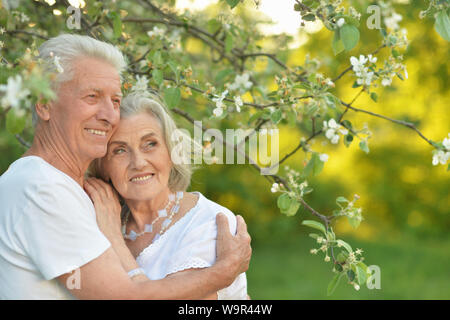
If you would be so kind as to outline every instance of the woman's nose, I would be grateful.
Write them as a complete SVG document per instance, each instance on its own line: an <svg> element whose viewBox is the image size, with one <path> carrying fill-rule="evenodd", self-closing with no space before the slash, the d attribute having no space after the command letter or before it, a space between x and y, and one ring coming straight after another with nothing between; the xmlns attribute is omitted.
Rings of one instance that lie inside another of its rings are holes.
<svg viewBox="0 0 450 320"><path fill-rule="evenodd" d="M140 152L133 152L132 161L132 163L135 169L141 169L147 165L148 163L144 155Z"/></svg>

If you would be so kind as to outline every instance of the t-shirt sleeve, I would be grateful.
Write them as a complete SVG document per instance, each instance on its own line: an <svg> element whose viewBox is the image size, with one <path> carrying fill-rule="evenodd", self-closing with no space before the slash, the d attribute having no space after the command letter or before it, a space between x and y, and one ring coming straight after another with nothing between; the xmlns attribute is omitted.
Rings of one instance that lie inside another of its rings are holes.
<svg viewBox="0 0 450 320"><path fill-rule="evenodd" d="M73 271L101 255L106 249L110 247L110 243L100 231L96 222L95 210L86 195L75 185L68 184L62 181L49 185L30 186L25 191L24 213L20 222L16 226L15 230L27 256L31 259L46 280L52 279L66 273Z"/></svg>

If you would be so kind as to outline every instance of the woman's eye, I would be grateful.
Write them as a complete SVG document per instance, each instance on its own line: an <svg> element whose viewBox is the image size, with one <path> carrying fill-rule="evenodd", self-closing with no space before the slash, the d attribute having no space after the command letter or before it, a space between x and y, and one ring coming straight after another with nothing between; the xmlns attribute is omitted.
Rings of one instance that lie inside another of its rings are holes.
<svg viewBox="0 0 450 320"><path fill-rule="evenodd" d="M150 141L152 142L147 142L145 145L145 147L152 147L156 145L157 143L158 142Z"/></svg>

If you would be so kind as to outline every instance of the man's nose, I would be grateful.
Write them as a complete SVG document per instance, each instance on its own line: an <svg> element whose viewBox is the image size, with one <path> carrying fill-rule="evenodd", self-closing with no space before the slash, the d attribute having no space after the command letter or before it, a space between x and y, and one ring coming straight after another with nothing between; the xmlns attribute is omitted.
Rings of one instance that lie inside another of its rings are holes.
<svg viewBox="0 0 450 320"><path fill-rule="evenodd" d="M100 120L108 122L111 126L115 126L119 123L120 119L120 109L115 107L114 103L110 100L110 99L106 98L101 102L101 105L97 114L97 119Z"/></svg>

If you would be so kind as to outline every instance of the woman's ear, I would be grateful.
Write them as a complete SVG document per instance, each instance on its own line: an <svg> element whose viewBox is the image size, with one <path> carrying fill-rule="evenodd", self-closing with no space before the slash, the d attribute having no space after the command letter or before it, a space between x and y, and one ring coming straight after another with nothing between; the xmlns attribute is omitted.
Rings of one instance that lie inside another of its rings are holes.
<svg viewBox="0 0 450 320"><path fill-rule="evenodd" d="M50 118L50 104L48 103L41 103L39 102L35 104L35 106L36 112L39 118L44 121L48 121Z"/></svg>

